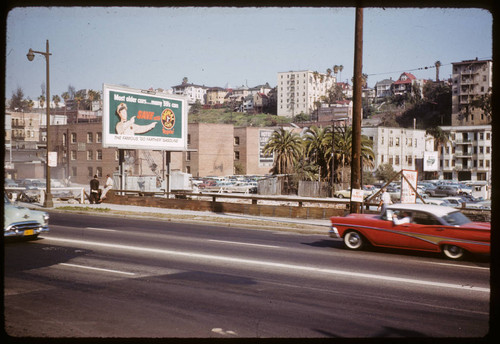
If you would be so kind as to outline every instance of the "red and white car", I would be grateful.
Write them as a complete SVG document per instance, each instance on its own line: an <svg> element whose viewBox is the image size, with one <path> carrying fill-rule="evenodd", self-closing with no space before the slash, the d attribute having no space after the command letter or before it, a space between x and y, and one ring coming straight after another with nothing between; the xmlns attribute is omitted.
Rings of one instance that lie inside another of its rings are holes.
<svg viewBox="0 0 500 344"><path fill-rule="evenodd" d="M342 217L331 217L331 228L329 232L330 237L337 239L342 239L346 247L353 250L359 250L368 244L375 246L434 252L443 252L445 256L451 259L461 259L466 252L474 254L490 254L490 236L491 224L487 222L473 222L457 209L449 207L423 204L396 204L388 206L381 214L352 214ZM409 223L397 224L404 215Z"/></svg>

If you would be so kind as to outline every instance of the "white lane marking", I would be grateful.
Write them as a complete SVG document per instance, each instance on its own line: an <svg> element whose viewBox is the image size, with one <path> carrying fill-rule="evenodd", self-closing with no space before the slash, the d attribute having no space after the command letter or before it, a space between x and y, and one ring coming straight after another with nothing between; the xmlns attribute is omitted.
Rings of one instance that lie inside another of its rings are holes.
<svg viewBox="0 0 500 344"><path fill-rule="evenodd" d="M188 252L175 251L170 250L140 247L126 245L110 244L100 242L84 241L51 237L44 240L52 241L95 246L109 248L113 248L132 251L143 252L200 259L205 260L220 261L241 264L279 268L294 270L325 273L327 274L363 278L403 283L464 290L490 293L490 288L479 287L464 285L429 281L388 276L354 272L331 269L289 264L238 258Z"/></svg>
<svg viewBox="0 0 500 344"><path fill-rule="evenodd" d="M486 270L490 270L490 268L489 267L485 267L473 266L457 264L447 263L431 262L427 262L427 264L431 264L448 266L455 267L466 268L475 269Z"/></svg>
<svg viewBox="0 0 500 344"><path fill-rule="evenodd" d="M209 241L214 242L230 244L239 245L243 245L260 247L275 248L281 248L280 246L270 245L261 244L247 243L241 242L227 241L210 239Z"/></svg>
<svg viewBox="0 0 500 344"><path fill-rule="evenodd" d="M61 263L57 264L60 265L78 268L85 269L100 271L105 272L115 273L119 274L132 275L132 276L136 274L134 273L126 272L122 271L107 269L92 267L74 264L66 263Z"/></svg>
<svg viewBox="0 0 500 344"><path fill-rule="evenodd" d="M91 230L104 231L114 232L117 230L111 229L100 228L92 227L86 227L85 229Z"/></svg>

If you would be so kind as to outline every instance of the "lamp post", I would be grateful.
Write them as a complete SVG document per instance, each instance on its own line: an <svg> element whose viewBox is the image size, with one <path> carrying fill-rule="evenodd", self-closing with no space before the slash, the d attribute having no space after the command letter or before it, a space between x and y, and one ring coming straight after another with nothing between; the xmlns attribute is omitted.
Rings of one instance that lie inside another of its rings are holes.
<svg viewBox="0 0 500 344"><path fill-rule="evenodd" d="M51 55L49 52L49 42L47 39L46 44L46 52L35 51L30 48L27 57L29 61L33 61L36 53L45 56L46 62L46 93L47 97L46 118L46 128L47 126L46 138L46 193L43 206L46 207L53 207L53 202L51 192L51 182L49 160L49 145L50 141L49 139L50 117L50 89L49 66L49 56Z"/></svg>

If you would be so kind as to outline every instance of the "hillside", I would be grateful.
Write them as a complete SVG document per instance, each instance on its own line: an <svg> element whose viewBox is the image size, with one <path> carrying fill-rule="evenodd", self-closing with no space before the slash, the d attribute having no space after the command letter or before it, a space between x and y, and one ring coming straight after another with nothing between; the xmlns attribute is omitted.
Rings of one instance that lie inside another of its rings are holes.
<svg viewBox="0 0 500 344"><path fill-rule="evenodd" d="M193 111L189 113L189 123L209 123L232 124L237 127L253 126L256 127L270 127L290 123L290 118L267 114L249 114L237 112L233 112L226 109L198 109L200 110Z"/></svg>

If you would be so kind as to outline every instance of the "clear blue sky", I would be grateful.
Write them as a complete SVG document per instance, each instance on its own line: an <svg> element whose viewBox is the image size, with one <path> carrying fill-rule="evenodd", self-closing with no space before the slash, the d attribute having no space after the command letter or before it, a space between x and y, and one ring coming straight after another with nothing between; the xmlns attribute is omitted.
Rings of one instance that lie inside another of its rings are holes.
<svg viewBox="0 0 500 344"><path fill-rule="evenodd" d="M29 49L44 51L47 38L50 45L50 74L51 95L61 95L71 85L77 90L84 88L98 90L106 83L145 89L152 87L167 89L182 82L183 77L196 84L223 87L229 84L232 88L246 84L251 87L269 82L270 86L276 86L277 73L292 70L309 70L323 72L335 65L343 65L341 81L351 80L353 71L355 8L120 8L44 7L38 8L15 8L8 14L6 37L6 97L10 98L18 86L23 89L25 96L35 100L40 96L45 77L45 59L39 54L32 63L25 58ZM385 9L366 8L364 12L363 72L369 75L367 84L372 88L377 81L391 77L396 80L403 71L410 71L418 78L435 78L435 69L415 70L441 61L440 79L451 77L451 63L474 58L492 58L492 14L482 9Z"/></svg>

